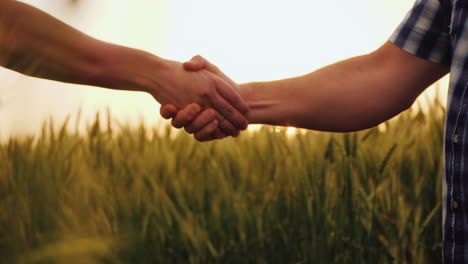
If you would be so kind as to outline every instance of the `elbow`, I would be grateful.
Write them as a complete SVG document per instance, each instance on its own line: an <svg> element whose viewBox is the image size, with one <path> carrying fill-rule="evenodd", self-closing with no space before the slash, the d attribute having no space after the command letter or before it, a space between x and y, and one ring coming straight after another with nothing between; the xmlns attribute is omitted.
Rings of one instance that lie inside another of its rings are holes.
<svg viewBox="0 0 468 264"><path fill-rule="evenodd" d="M346 133L351 132L355 132L375 127L397 116L401 113L411 108L414 103L416 98L406 98L408 99L386 104L381 104L371 108L366 111L361 111L358 113L351 113L351 111L339 122L331 124L326 130L332 132L342 132Z"/></svg>
<svg viewBox="0 0 468 264"><path fill-rule="evenodd" d="M417 98L417 96L410 96L398 101L398 103L395 103L391 112L393 112L393 116L392 117L397 115L411 108L413 105Z"/></svg>
<svg viewBox="0 0 468 264"><path fill-rule="evenodd" d="M411 108L415 102L416 98L406 98L408 99L397 101L387 105L382 105L369 112L373 113L367 121L363 120L365 122L360 122L354 125L350 125L348 131L343 132L353 132L368 129L379 125L397 116L403 112Z"/></svg>

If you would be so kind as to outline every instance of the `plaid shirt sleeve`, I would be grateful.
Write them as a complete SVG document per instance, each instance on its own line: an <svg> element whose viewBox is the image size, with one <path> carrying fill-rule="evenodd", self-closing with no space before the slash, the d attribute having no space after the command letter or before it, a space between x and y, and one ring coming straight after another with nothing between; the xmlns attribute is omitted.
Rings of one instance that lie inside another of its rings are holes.
<svg viewBox="0 0 468 264"><path fill-rule="evenodd" d="M441 4L442 0L417 0L411 11L406 16L403 21L392 35L390 41L404 50L412 54L433 62L446 64L450 65L451 61L451 41L449 32L450 18L450 9Z"/></svg>

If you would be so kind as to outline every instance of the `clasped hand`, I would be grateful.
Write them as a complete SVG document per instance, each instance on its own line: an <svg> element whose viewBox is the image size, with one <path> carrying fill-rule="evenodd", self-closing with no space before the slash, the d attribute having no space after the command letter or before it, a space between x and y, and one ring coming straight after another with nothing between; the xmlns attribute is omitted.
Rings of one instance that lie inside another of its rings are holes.
<svg viewBox="0 0 468 264"><path fill-rule="evenodd" d="M222 96L229 98L231 103L234 103L235 108L231 106L222 98L218 96L213 97L219 101L213 101L212 107L205 107L195 102L180 108L175 105L170 103L166 104L162 103L160 111L161 116L166 119L172 119L172 125L177 128L184 128L187 133L193 134L195 139L202 142L217 139L221 139L227 136L237 137L241 131L247 127L247 120L242 118L248 114L248 106L240 96L237 84L228 77L215 66L201 56L196 56L182 65L185 70L194 72L207 71L215 75L220 78L217 82L221 87L217 89ZM235 87L235 94L225 86ZM238 111L245 115L240 118ZM230 122L237 122L237 127ZM229 120L223 117L234 117Z"/></svg>

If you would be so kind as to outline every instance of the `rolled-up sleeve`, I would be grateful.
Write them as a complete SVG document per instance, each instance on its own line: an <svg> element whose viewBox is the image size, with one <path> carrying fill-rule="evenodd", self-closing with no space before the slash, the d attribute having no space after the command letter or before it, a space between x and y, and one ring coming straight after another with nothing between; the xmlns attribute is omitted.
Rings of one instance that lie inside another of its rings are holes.
<svg viewBox="0 0 468 264"><path fill-rule="evenodd" d="M402 22L391 36L390 41L404 50L414 55L428 60L434 62L450 65L452 54L451 43L449 31L450 20L451 14L450 9L442 5L439 0L417 0L414 6L406 16Z"/></svg>

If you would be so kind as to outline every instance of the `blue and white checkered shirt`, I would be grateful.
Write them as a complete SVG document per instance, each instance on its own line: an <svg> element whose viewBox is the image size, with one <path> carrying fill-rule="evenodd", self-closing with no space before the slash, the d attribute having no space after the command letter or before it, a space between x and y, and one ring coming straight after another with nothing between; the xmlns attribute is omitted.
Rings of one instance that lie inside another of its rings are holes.
<svg viewBox="0 0 468 264"><path fill-rule="evenodd" d="M435 62L450 65L450 80L445 137L445 167L443 203L444 207L443 214L443 258L445 264L460 263L468 263L468 119L468 97L466 93L468 82L468 26L467 22L468 6L468 0L417 0L412 9L389 40L404 50L417 56Z"/></svg>

